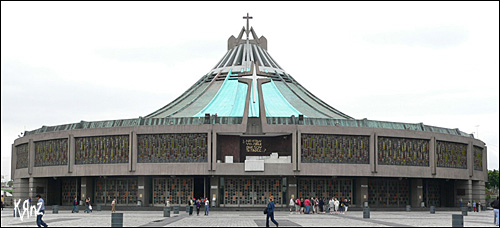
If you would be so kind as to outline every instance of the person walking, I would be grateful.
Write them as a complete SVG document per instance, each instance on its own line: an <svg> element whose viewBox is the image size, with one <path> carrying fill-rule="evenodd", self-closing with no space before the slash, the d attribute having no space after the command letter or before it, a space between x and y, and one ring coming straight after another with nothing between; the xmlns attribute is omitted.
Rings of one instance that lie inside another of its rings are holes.
<svg viewBox="0 0 500 228"><path fill-rule="evenodd" d="M472 204L473 210L473 212L477 212L476 211L477 207L476 209L477 205L475 201L474 200Z"/></svg>
<svg viewBox="0 0 500 228"><path fill-rule="evenodd" d="M295 201L295 204L296 214L300 214L301 204L301 202L299 198L298 197Z"/></svg>
<svg viewBox="0 0 500 228"><path fill-rule="evenodd" d="M197 212L197 216L199 216L200 209L201 205L201 202L199 198L197 201L196 199L196 206Z"/></svg>
<svg viewBox="0 0 500 228"><path fill-rule="evenodd" d="M311 200L311 210L313 215L316 211L316 202L315 197L312 197Z"/></svg>
<svg viewBox="0 0 500 228"><path fill-rule="evenodd" d="M495 225L499 226L499 197L497 197L496 200L493 201L490 205L494 210Z"/></svg>
<svg viewBox="0 0 500 228"><path fill-rule="evenodd" d="M271 220L278 228L279 223L274 219L274 212L275 206L274 201L273 203L274 197L272 196L270 196L268 205L267 206L266 224L266 227L269 227L269 218L271 218Z"/></svg>
<svg viewBox="0 0 500 228"><path fill-rule="evenodd" d="M344 214L346 214L348 209L348 207L350 203L351 202L347 199L345 199L344 204Z"/></svg>
<svg viewBox="0 0 500 228"><path fill-rule="evenodd" d="M311 203L311 202L307 196L304 202L305 208L305 214L309 214L310 213Z"/></svg>
<svg viewBox="0 0 500 228"><path fill-rule="evenodd" d="M92 206L90 197L88 197L89 205L89 212L92 213L93 209L92 211Z"/></svg>
<svg viewBox="0 0 500 228"><path fill-rule="evenodd" d="M293 211L295 207L295 205L293 197L293 195L290 199L289 205L290 209L290 214L293 214Z"/></svg>
<svg viewBox="0 0 500 228"><path fill-rule="evenodd" d="M302 214L306 213L305 212L305 202L302 197L300 201L301 201L300 207L301 205L301 209L300 209Z"/></svg>
<svg viewBox="0 0 500 228"><path fill-rule="evenodd" d="M28 197L28 207L31 208L31 197Z"/></svg>
<svg viewBox="0 0 500 228"><path fill-rule="evenodd" d="M116 211L116 199L113 199L112 204L111 202L112 209L112 213L115 213Z"/></svg>
<svg viewBox="0 0 500 228"><path fill-rule="evenodd" d="M193 198L193 199L189 201L189 208L190 206L189 211L189 215L190 217L193 213L193 207L195 198Z"/></svg>
<svg viewBox="0 0 500 228"><path fill-rule="evenodd" d="M470 201L468 201L467 206L468 210L467 208L468 212L472 212L472 205Z"/></svg>
<svg viewBox="0 0 500 228"><path fill-rule="evenodd" d="M77 197L75 197L73 202L73 206L72 213L78 213L78 202Z"/></svg>
<svg viewBox="0 0 500 228"><path fill-rule="evenodd" d="M85 201L85 209L84 213L90 213L89 207L89 203L90 203L88 198L86 198Z"/></svg>
<svg viewBox="0 0 500 228"><path fill-rule="evenodd" d="M335 210L335 214L338 214L340 203L337 198L335 198L334 203Z"/></svg>
<svg viewBox="0 0 500 228"><path fill-rule="evenodd" d="M45 205L44 201L41 196L42 195L37 194L36 197L38 201L37 205L41 205L40 206L38 209L37 220L37 225L38 227L45 226L43 227L48 227L48 226L42 219L43 216L45 212Z"/></svg>
<svg viewBox="0 0 500 228"><path fill-rule="evenodd" d="M334 198L332 198L329 202L329 210L330 214L334 214L333 213L335 210L334 202Z"/></svg>
<svg viewBox="0 0 500 228"><path fill-rule="evenodd" d="M1 195L1 210L3 210L5 201L5 199L4 195Z"/></svg>
<svg viewBox="0 0 500 228"><path fill-rule="evenodd" d="M205 203L204 201L205 205L205 216L208 216L209 214L209 202L208 198L205 198Z"/></svg>

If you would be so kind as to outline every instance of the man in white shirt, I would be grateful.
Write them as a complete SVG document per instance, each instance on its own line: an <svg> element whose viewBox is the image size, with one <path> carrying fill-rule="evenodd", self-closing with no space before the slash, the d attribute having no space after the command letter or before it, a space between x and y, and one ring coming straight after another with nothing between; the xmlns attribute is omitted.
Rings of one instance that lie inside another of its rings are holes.
<svg viewBox="0 0 500 228"><path fill-rule="evenodd" d="M205 216L208 216L209 214L209 201L207 197L205 200Z"/></svg>

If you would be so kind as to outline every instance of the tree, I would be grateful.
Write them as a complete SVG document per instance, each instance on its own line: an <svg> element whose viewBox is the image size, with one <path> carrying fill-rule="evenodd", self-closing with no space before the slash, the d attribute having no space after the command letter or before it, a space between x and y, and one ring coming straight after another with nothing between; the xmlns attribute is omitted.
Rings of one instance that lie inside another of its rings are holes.
<svg viewBox="0 0 500 228"><path fill-rule="evenodd" d="M486 188L490 189L494 188L498 188L499 186L499 170L489 170L488 173L488 182L486 184Z"/></svg>

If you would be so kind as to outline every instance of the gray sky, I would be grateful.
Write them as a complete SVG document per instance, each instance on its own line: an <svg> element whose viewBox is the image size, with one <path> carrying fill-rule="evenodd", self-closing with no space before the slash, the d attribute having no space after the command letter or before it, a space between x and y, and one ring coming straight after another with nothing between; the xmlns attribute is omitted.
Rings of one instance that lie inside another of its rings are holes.
<svg viewBox="0 0 500 228"><path fill-rule="evenodd" d="M237 35L246 22L241 18L248 12L255 18L250 21L258 36L264 35L268 40L268 51L281 66L310 91L329 104L354 118L424 124L449 128L458 128L466 133L479 132L479 137L488 147L488 169L499 169L499 2L245 2L1 2L1 175L10 175L11 145L21 131L38 129L43 125L51 126L75 122L133 118L147 115L172 101L211 69L227 51L227 39L232 35Z"/></svg>

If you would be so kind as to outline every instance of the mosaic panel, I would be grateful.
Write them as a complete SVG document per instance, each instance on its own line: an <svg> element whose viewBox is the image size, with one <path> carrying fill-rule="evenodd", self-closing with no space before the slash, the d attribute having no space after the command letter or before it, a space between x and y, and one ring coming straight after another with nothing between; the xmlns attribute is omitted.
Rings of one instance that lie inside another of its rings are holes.
<svg viewBox="0 0 500 228"><path fill-rule="evenodd" d="M369 206L390 207L401 207L409 205L409 180L385 179L369 179L368 188L368 198Z"/></svg>
<svg viewBox="0 0 500 228"><path fill-rule="evenodd" d="M16 146L16 169L25 168L29 167L28 166L29 158L29 148L28 143L24 143L26 144L23 144Z"/></svg>
<svg viewBox="0 0 500 228"><path fill-rule="evenodd" d="M378 165L390 165L413 166L429 166L429 140L419 139L398 138L388 137L378 137Z"/></svg>
<svg viewBox="0 0 500 228"><path fill-rule="evenodd" d="M475 146L473 147L474 157L474 170L483 171L483 148Z"/></svg>
<svg viewBox="0 0 500 228"><path fill-rule="evenodd" d="M95 182L95 200L94 200L96 204L105 204L110 205L114 198L117 204L126 205L137 205L137 177L132 177L130 178L97 178Z"/></svg>
<svg viewBox="0 0 500 228"><path fill-rule="evenodd" d="M194 178L153 178L153 203L156 205L165 205L167 200L172 204L182 204L187 205L189 200L194 197Z"/></svg>
<svg viewBox="0 0 500 228"><path fill-rule="evenodd" d="M451 142L437 141L436 143L437 167L456 168L467 169L467 144L455 143Z"/></svg>
<svg viewBox="0 0 500 228"><path fill-rule="evenodd" d="M207 162L207 155L208 151L207 140L207 133L179 133L177 134L162 134L140 135L137 136L138 140L138 163L182 163L203 162Z"/></svg>
<svg viewBox="0 0 500 228"><path fill-rule="evenodd" d="M68 161L68 139L58 139L56 140L51 140L36 142L34 143L35 147L35 167L46 166L50 166L67 165Z"/></svg>
<svg viewBox="0 0 500 228"><path fill-rule="evenodd" d="M319 134L302 134L301 161L305 163L337 163L360 164L369 164L369 136L349 136L341 135Z"/></svg>
<svg viewBox="0 0 500 228"><path fill-rule="evenodd" d="M129 135L120 135L118 136L107 136L85 137L75 139L76 146L75 151L75 164L79 165L82 164L103 164L124 163L128 163L129 159Z"/></svg>

